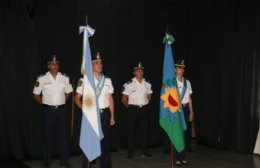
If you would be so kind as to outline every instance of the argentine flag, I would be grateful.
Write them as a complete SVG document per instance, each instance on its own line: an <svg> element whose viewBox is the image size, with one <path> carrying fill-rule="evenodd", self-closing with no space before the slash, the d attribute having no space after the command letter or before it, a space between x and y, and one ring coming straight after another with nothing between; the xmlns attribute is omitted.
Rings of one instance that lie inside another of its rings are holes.
<svg viewBox="0 0 260 168"><path fill-rule="evenodd" d="M100 120L100 116L98 102L96 95L95 88L93 72L92 66L90 46L88 37L94 35L94 30L88 26L80 26L79 31L80 35L83 31L83 49L82 62L81 71L83 75L83 90L82 109L83 113L82 115L82 119L80 137L80 147L90 162L92 161L101 155L101 150L100 141L103 137L103 133L101 127Z"/></svg>

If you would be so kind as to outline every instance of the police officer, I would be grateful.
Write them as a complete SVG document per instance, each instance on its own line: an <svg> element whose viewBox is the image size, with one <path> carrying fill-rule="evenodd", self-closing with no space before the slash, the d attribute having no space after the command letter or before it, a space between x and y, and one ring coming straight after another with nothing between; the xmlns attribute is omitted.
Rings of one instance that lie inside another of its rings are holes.
<svg viewBox="0 0 260 168"><path fill-rule="evenodd" d="M69 136L68 135L69 131L68 124L68 115L69 117L68 111L65 105L67 100L68 100L73 89L69 81L69 77L59 72L59 62L55 55L47 62L48 71L45 75L38 77L34 87L33 94L34 99L42 106L42 114L43 140L43 155L44 167L49 168L52 162L51 158L52 150L52 143L54 131L56 130L58 134L59 152L60 167L68 167L72 166L67 162L69 156L68 147L68 140Z"/></svg>
<svg viewBox="0 0 260 168"><path fill-rule="evenodd" d="M98 101L99 109L100 111L101 125L104 136L104 137L101 141L101 146L100 167L103 168L110 168L112 167L110 154L109 137L110 127L114 125L115 124L114 111L114 101L112 95L114 91L114 90L111 79L107 77L105 77L102 73L103 66L101 57L99 53L98 53L92 57L92 65L93 69L94 81L96 88L96 94L99 94ZM75 104L81 109L82 109L82 105L81 98L83 94L83 79L80 79L78 83L78 84L75 97ZM86 168L88 164L88 161L85 155L83 155L82 168ZM90 167L92 167L93 163L90 163Z"/></svg>
<svg viewBox="0 0 260 168"><path fill-rule="evenodd" d="M128 153L127 158L131 159L133 157L134 153L134 144L135 136L137 129L141 131L143 136L142 137L141 143L142 151L142 156L151 157L152 155L148 150L147 145L148 114L149 115L148 109L148 105L151 100L151 97L153 92L151 83L144 78L143 79L144 73L144 68L141 62L138 63L138 64L133 67L133 71L134 77L129 81L123 85L122 98L122 102L124 106L128 109L128 144Z"/></svg>
<svg viewBox="0 0 260 168"><path fill-rule="evenodd" d="M177 60L175 63L175 71L177 83L179 91L179 95L183 110L186 123L187 127L187 130L184 132L185 136L185 143L186 149L180 153L179 153L175 150L174 149L176 164L175 162L176 166L186 165L190 165L189 164L186 160L186 152L187 148L189 150L191 138L191 122L193 121L194 115L192 103L191 95L193 92L192 90L190 81L188 79L184 78L185 65L185 61L183 60Z"/></svg>

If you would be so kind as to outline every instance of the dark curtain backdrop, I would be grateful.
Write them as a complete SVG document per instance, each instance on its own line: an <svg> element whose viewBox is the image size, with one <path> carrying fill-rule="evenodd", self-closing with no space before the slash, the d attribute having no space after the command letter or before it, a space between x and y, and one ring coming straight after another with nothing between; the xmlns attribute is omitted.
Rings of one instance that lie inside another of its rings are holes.
<svg viewBox="0 0 260 168"><path fill-rule="evenodd" d="M150 147L161 145L163 132L158 123L159 118L159 105L164 47L162 39L167 30L175 36L176 41L172 46L175 59L185 59L187 63L186 76L190 79L194 92L193 96L195 116L196 139L198 143L213 147L222 147L249 154L253 149L258 129L257 109L258 93L259 89L257 85L259 70L260 45L259 28L259 2L255 0L221 0L215 1L197 0L1 0L0 5L0 72L2 79L0 86L1 90L0 143L0 159L14 158L18 159L41 158L42 139L40 106L32 99L32 91L37 76L46 72L45 59L51 55L56 54L61 60L61 71L68 74L75 89L80 73L82 46L82 35L78 35L80 25L85 25L87 15L89 24L96 30L95 35L90 38L91 49L93 53L99 51L104 59L104 72L112 78L115 91L114 95L116 119L117 124L113 127L111 135L111 149L125 148L127 144L126 120L127 112L120 102L122 85L132 77L131 66L141 60L145 66L145 76L152 82L154 91L153 98L150 106L149 141ZM78 146L81 117L81 113L75 106L74 110L72 133L70 146L71 155L80 154L80 150ZM73 109L71 99L67 107ZM53 155L57 154L57 149L54 147ZM135 141L139 142L140 133Z"/></svg>
<svg viewBox="0 0 260 168"><path fill-rule="evenodd" d="M194 96L196 116L197 136L197 141L210 146L217 146L223 148L231 148L241 152L250 153L255 142L256 134L258 129L257 104L257 97L259 90L257 83L259 75L259 1L237 1L233 0L229 1L222 0L218 1L210 2L203 1L193 4L192 13L197 13L192 16L192 36L191 55L189 59L191 60L190 71L191 77L195 90Z"/></svg>

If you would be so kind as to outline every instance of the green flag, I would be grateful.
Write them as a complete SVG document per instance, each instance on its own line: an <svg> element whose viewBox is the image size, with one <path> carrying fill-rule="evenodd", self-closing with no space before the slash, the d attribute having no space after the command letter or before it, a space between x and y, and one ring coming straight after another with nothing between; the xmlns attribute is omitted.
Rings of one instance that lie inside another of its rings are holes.
<svg viewBox="0 0 260 168"><path fill-rule="evenodd" d="M186 124L184 118L182 107L179 96L179 94L174 68L173 54L172 53L171 44L174 40L173 36L166 34L166 37L164 38L165 46L164 58L163 73L163 77L161 93L160 102L160 117L159 121L161 126L165 131L168 135L175 148L178 152L181 152L185 147L184 134L184 130L186 130Z"/></svg>

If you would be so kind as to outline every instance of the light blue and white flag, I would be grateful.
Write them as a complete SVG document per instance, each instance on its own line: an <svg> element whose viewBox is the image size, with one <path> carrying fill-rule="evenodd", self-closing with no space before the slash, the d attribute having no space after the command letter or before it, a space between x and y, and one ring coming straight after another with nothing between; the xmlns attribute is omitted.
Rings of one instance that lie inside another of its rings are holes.
<svg viewBox="0 0 260 168"><path fill-rule="evenodd" d="M101 155L101 150L100 141L103 137L103 133L101 128L100 117L98 102L95 89L94 79L92 66L90 46L88 37L94 35L94 29L88 26L80 26L79 31L80 35L83 31L83 50L82 61L81 72L83 75L83 89L82 110L83 112L82 119L80 137L80 147L90 162L92 161Z"/></svg>

